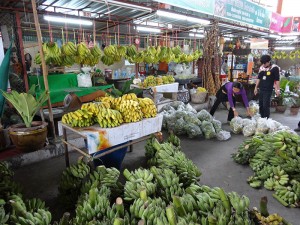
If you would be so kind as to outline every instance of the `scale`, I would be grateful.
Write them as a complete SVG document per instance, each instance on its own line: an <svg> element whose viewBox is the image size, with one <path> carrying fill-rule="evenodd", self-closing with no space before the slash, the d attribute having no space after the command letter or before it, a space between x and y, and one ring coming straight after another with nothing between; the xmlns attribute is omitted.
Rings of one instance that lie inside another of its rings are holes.
<svg viewBox="0 0 300 225"><path fill-rule="evenodd" d="M82 90L80 90L75 88L73 89L65 89L64 91L68 93L65 97L63 102L64 106L64 110L65 112L74 111L81 108L82 103L78 96L74 93Z"/></svg>

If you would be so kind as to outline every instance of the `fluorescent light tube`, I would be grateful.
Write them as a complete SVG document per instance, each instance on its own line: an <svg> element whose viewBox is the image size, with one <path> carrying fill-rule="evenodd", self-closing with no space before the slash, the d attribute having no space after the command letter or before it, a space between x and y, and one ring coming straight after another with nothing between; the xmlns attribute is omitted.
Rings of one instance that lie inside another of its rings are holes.
<svg viewBox="0 0 300 225"><path fill-rule="evenodd" d="M51 16L45 15L44 18L45 20L55 22L65 23L82 25L86 25L90 26L94 24L93 23L92 21L79 19L73 18L69 18L61 17Z"/></svg>
<svg viewBox="0 0 300 225"><path fill-rule="evenodd" d="M244 40L244 43L251 43L251 41L249 40Z"/></svg>
<svg viewBox="0 0 300 225"><path fill-rule="evenodd" d="M296 48L294 47L282 46L284 47L276 47L273 49L278 50L293 50Z"/></svg>
<svg viewBox="0 0 300 225"><path fill-rule="evenodd" d="M143 25L147 26L147 25L155 27L164 27L164 25L156 22L148 21L137 20L133 20L133 23L136 24Z"/></svg>
<svg viewBox="0 0 300 225"><path fill-rule="evenodd" d="M152 9L151 8L138 5L122 2L117 1L113 0L90 0L93 2L103 2L113 5L120 6L132 9L138 9L144 11L152 12Z"/></svg>
<svg viewBox="0 0 300 225"><path fill-rule="evenodd" d="M204 33L204 30L200 29L196 29L194 28L190 30L191 32L198 33Z"/></svg>
<svg viewBox="0 0 300 225"><path fill-rule="evenodd" d="M204 35L202 34L193 33L189 33L189 36L194 37L204 38Z"/></svg>
<svg viewBox="0 0 300 225"><path fill-rule="evenodd" d="M224 40L227 41L231 41L232 39L233 38L225 37Z"/></svg>
<svg viewBox="0 0 300 225"><path fill-rule="evenodd" d="M193 17L183 15L175 13L159 10L157 10L156 13L159 16L170 18L178 20L184 20L190 22L202 24L207 25L211 22L208 20L201 19Z"/></svg>
<svg viewBox="0 0 300 225"><path fill-rule="evenodd" d="M138 26L135 28L139 31L151 32L156 33L160 33L161 31L161 30L156 28L144 27Z"/></svg>
<svg viewBox="0 0 300 225"><path fill-rule="evenodd" d="M282 37L279 35L271 34L267 37L272 38L276 38L277 39Z"/></svg>
<svg viewBox="0 0 300 225"><path fill-rule="evenodd" d="M293 40L299 38L296 36L285 36L280 38L282 39L280 40Z"/></svg>

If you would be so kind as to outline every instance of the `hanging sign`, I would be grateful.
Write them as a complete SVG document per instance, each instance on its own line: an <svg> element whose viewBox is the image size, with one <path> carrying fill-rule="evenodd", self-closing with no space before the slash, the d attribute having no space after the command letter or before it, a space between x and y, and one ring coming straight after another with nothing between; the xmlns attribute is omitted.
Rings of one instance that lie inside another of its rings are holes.
<svg viewBox="0 0 300 225"><path fill-rule="evenodd" d="M268 28L269 30L270 22L271 12L265 8L256 4L253 3L246 0L215 0L215 8L214 12L215 16L216 16L228 19L235 21L244 23L264 28Z"/></svg>
<svg viewBox="0 0 300 225"><path fill-rule="evenodd" d="M292 17L284 17L277 13L272 12L270 27L270 30L277 32L283 33L287 33L291 32L293 23L293 21Z"/></svg>
<svg viewBox="0 0 300 225"><path fill-rule="evenodd" d="M212 15L214 14L214 10L215 0L179 0L181 1L175 0L154 0L157 2L163 3L178 7L183 8L189 10L195 11Z"/></svg>

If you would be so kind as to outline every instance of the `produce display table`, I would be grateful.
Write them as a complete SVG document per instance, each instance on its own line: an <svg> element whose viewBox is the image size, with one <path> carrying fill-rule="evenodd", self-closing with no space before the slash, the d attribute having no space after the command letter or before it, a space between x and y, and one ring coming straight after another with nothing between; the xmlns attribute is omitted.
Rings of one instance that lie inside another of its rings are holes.
<svg viewBox="0 0 300 225"><path fill-rule="evenodd" d="M175 82L176 83L167 84L156 86L151 87L147 88L143 88L143 90L146 90L151 92L149 93L153 93L153 100L156 105L167 103L166 101L162 102L158 103L157 94L160 93L172 93L172 101L176 101L177 100L177 96L179 83ZM131 89L136 88L142 89L141 88L139 85L135 85L133 83L130 87ZM170 101L171 100L167 100L169 103Z"/></svg>
<svg viewBox="0 0 300 225"><path fill-rule="evenodd" d="M115 166L119 168L121 164L126 153L127 147L135 143L148 139L150 135L161 131L163 116L159 115L153 118L144 119L141 121L133 123L125 123L120 126L112 128L102 128L98 125L94 125L89 127L78 128L72 127L68 125L58 121L59 135L63 135L63 140L65 151L65 157L66 165L69 166L68 146L70 146L80 153L89 158L101 158L102 161L104 161L111 166ZM74 145L69 142L67 137L70 132L76 133L77 134L84 139L85 144L86 148L82 150L78 148Z"/></svg>

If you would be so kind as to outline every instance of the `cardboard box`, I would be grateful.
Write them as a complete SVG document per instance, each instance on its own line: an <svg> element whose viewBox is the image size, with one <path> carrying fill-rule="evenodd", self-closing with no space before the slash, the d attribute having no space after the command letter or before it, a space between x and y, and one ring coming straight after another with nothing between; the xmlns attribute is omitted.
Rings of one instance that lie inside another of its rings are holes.
<svg viewBox="0 0 300 225"><path fill-rule="evenodd" d="M125 123L120 126L112 128L102 128L98 125L94 125L90 127L80 128L72 128L67 125L63 124L59 121L59 135L62 135L62 127L64 127L86 137L87 141L87 145L88 153L91 154L116 145L126 142L134 140L149 135L153 133L160 132L162 127L163 115L158 115L153 118L144 119L141 121L133 123Z"/></svg>

